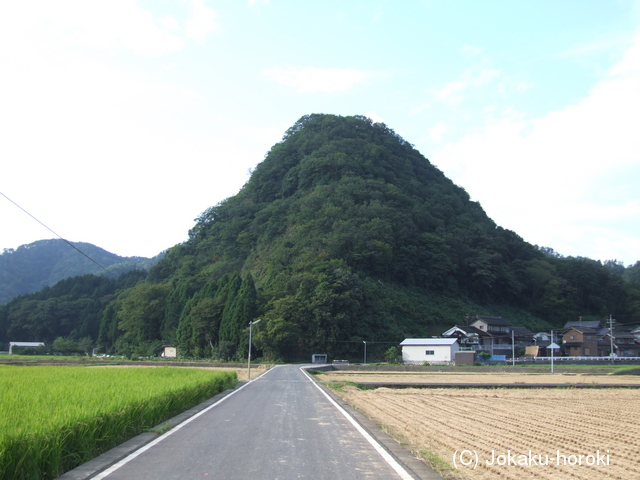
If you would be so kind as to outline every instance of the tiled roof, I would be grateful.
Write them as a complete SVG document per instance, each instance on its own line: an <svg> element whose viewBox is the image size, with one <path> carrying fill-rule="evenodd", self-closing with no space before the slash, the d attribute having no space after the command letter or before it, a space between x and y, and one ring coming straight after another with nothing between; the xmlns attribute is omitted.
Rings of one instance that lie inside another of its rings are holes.
<svg viewBox="0 0 640 480"><path fill-rule="evenodd" d="M481 316L477 316L476 319L481 320L488 324L488 325L499 326L512 326L512 324L508 321L500 317Z"/></svg>
<svg viewBox="0 0 640 480"><path fill-rule="evenodd" d="M583 327L576 326L572 326L574 327L570 327L567 331L573 329L582 333L589 334L598 334L598 330L594 329L596 328L581 326Z"/></svg>
<svg viewBox="0 0 640 480"><path fill-rule="evenodd" d="M619 333L614 331L614 335L613 333L614 338L627 338L625 339L635 338L635 336L633 334L629 333Z"/></svg>
<svg viewBox="0 0 640 480"><path fill-rule="evenodd" d="M476 327L468 325L464 326L457 326L457 328L463 331L468 334L487 335L487 333L482 330L481 330Z"/></svg>
<svg viewBox="0 0 640 480"><path fill-rule="evenodd" d="M532 332L528 329L525 327L521 327L516 326L512 327L512 331L513 331L515 335L529 335L533 336L533 332Z"/></svg>
<svg viewBox="0 0 640 480"><path fill-rule="evenodd" d="M570 321L566 323L564 328L569 329L567 328L576 327L588 327L597 329L601 327L601 325L600 321Z"/></svg>

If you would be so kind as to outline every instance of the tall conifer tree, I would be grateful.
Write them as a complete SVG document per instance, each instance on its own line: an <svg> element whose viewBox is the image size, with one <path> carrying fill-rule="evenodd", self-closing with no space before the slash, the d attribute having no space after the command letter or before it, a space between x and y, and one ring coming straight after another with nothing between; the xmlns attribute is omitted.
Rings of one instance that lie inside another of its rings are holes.
<svg viewBox="0 0 640 480"><path fill-rule="evenodd" d="M237 336L235 331L235 327L233 323L233 314L236 296L238 293L242 284L242 280L238 274L234 273L223 288L226 292L224 310L223 310L220 324L219 337L219 341L227 341L235 343L237 346Z"/></svg>

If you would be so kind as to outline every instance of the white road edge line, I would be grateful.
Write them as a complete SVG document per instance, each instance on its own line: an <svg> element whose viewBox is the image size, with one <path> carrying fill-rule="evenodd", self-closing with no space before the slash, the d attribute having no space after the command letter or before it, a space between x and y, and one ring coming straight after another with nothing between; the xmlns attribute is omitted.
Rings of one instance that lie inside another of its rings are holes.
<svg viewBox="0 0 640 480"><path fill-rule="evenodd" d="M382 457L396 472L404 480L414 480L414 477L409 474L368 432L343 408L334 400L315 382L311 378L305 369L310 367L301 367L300 369L312 383L331 403L358 431L374 448Z"/></svg>
<svg viewBox="0 0 640 480"><path fill-rule="evenodd" d="M206 408L179 424L149 443L140 448L102 472L90 479L91 480L101 480L131 461L163 440L182 428L197 418L215 407L253 382L257 380L276 367L273 367L259 376L248 382L236 390L235 390L213 404Z"/></svg>

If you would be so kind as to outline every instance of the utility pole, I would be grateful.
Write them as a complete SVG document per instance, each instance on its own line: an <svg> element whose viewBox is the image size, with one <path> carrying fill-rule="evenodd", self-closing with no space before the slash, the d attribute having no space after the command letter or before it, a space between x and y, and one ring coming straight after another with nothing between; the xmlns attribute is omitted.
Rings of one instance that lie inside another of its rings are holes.
<svg viewBox="0 0 640 480"><path fill-rule="evenodd" d="M614 360L613 341L613 326L615 322L612 318L612 316L610 313L609 324L610 344L610 351L611 363L614 364Z"/></svg>
<svg viewBox="0 0 640 480"><path fill-rule="evenodd" d="M367 342L365 341L363 341L364 345L364 363L366 366L367 360L366 362L367 352Z"/></svg>

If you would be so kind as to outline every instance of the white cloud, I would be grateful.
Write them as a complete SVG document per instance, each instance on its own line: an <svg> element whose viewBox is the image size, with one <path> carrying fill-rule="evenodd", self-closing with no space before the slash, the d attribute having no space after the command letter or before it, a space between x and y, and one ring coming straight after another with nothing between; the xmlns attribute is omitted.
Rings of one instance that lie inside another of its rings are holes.
<svg viewBox="0 0 640 480"><path fill-rule="evenodd" d="M179 31L181 27L179 23L174 17L170 16L166 16L157 20L160 25L168 30L177 31Z"/></svg>
<svg viewBox="0 0 640 480"><path fill-rule="evenodd" d="M630 170L640 162L640 136L637 132L640 121L640 69L636 64L635 53L639 47L637 41L628 51L623 60L611 69L611 76L594 85L586 98L572 105L527 121L515 115L505 118L495 118L480 130L444 146L430 158L479 202L498 224L515 231L530 242L552 247L561 253L605 259L602 252L630 262L639 257L638 250L630 250L640 242L640 227L630 228L625 235L606 224L614 221L632 225L640 225L640 209L636 197L624 198L619 194L632 179L628 177ZM619 188L607 195L600 180L606 175L609 181L617 182ZM436 125L430 134L437 136L442 130L442 125ZM602 196L610 197L608 203L601 205ZM576 251L576 245L582 245L586 252Z"/></svg>
<svg viewBox="0 0 640 480"><path fill-rule="evenodd" d="M202 40L217 28L215 11L204 4L202 0L192 0L189 6L190 16L185 19L178 19L170 15L155 17L151 12L140 7L132 0L112 0L108 2L89 2L82 0L61 0L54 2L46 0L26 0L19 2L4 2L0 7L0 36L5 49L11 48L19 57L30 44L40 49L47 45L56 44L60 46L81 45L96 49L112 51L125 50L149 58L157 57L183 49L186 44L185 39Z"/></svg>
<svg viewBox="0 0 640 480"><path fill-rule="evenodd" d="M191 5L192 17L187 20L185 26L187 35L191 38L197 40L203 40L210 33L217 29L217 25L215 22L216 14L213 9L204 5L203 0L192 0Z"/></svg>
<svg viewBox="0 0 640 480"><path fill-rule="evenodd" d="M460 104L469 94L472 90L484 87L501 77L501 73L499 70L484 68L470 68L462 74L460 78L449 82L439 89L430 91L436 99L454 105Z"/></svg>
<svg viewBox="0 0 640 480"><path fill-rule="evenodd" d="M61 235L74 241L90 241L118 254L152 255L184 239L195 215L220 200L211 194L232 195L246 180L246 166L259 157L247 139L240 154L234 140L199 131L207 121L186 126L198 113L200 93L143 73L138 69L122 70L118 64L105 61L102 54L92 57L92 49L127 50L146 56L157 56L182 47L183 39L166 32L183 30L184 22L165 15L156 19L136 7L133 2L80 3L62 2L43 2L39 10L34 2L5 2L0 8L0 60L5 74L0 77L0 129L3 133L0 155L3 160L3 192ZM5 201L0 206L0 223L12 227L0 230L0 247L14 247L37 238L52 238L52 234ZM222 178L191 174L210 164L214 154L235 159L232 173ZM200 200L198 209L192 212L183 204L186 197ZM150 235L144 244L123 240L131 235ZM156 192L144 193L150 185L160 186ZM190 185L188 195L178 194L186 185Z"/></svg>
<svg viewBox="0 0 640 480"><path fill-rule="evenodd" d="M248 0L247 3L248 7L251 8L258 7L262 5L268 5L270 4L270 0Z"/></svg>
<svg viewBox="0 0 640 480"><path fill-rule="evenodd" d="M326 93L345 92L362 82L371 77L372 73L353 69L346 69L328 68L324 69L311 67L305 68L296 68L292 67L284 69L270 69L262 72L265 77L283 85L296 88L300 93L309 93L322 92Z"/></svg>
<svg viewBox="0 0 640 480"><path fill-rule="evenodd" d="M626 50L622 60L611 69L611 75L622 75L630 73L636 73L640 72L640 34L636 36L634 43Z"/></svg>
<svg viewBox="0 0 640 480"><path fill-rule="evenodd" d="M450 129L445 123L439 122L433 127L429 129L429 135L433 141L437 142L437 143L441 142Z"/></svg>
<svg viewBox="0 0 640 480"><path fill-rule="evenodd" d="M110 50L123 49L132 51L143 56L154 57L179 50L184 47L184 41L166 28L171 22L167 16L161 21L154 19L150 12L141 9L133 2L125 0L116 0L104 3L79 0L68 0L60 2L44 2L35 8L39 9L38 15L42 25L48 26L50 33L70 43L79 43L90 47Z"/></svg>
<svg viewBox="0 0 640 480"><path fill-rule="evenodd" d="M384 119L374 111L367 113L364 116L370 119L375 123L385 123Z"/></svg>
<svg viewBox="0 0 640 480"><path fill-rule="evenodd" d="M480 47L481 46L466 45L462 45L459 50L463 53L468 54L471 56L475 56L480 55L484 53L484 48Z"/></svg>
<svg viewBox="0 0 640 480"><path fill-rule="evenodd" d="M435 98L441 101L445 101L451 104L457 104L461 103L463 99L462 92L468 88L468 83L460 80L454 80L456 81L451 81L446 84L441 88L432 92Z"/></svg>

